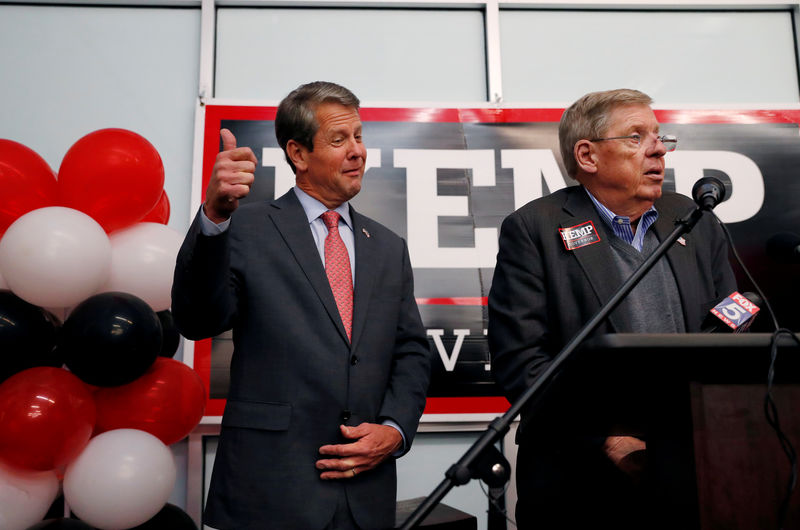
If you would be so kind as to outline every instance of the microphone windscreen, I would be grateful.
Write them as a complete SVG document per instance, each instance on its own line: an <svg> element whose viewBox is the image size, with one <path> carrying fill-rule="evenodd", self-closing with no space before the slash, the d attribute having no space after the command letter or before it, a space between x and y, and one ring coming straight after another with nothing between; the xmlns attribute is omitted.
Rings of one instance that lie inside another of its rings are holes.
<svg viewBox="0 0 800 530"><path fill-rule="evenodd" d="M727 194L725 186L718 178L708 176L702 178L695 183L692 189L692 198L702 209L707 210L713 209L716 205L725 200Z"/></svg>
<svg viewBox="0 0 800 530"><path fill-rule="evenodd" d="M763 298L757 293L748 291L741 294L748 300L753 304L759 308L763 306Z"/></svg>

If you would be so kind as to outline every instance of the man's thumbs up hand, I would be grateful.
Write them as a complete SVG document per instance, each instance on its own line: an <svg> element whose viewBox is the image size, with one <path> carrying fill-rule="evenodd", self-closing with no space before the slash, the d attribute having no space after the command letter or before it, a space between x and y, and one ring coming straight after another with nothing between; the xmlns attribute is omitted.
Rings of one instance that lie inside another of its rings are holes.
<svg viewBox="0 0 800 530"><path fill-rule="evenodd" d="M205 214L212 222L219 223L228 219L232 213L238 206L238 200L247 196L254 179L255 168L258 162L252 150L248 147L237 147L236 138L229 129L221 129L222 150L217 156L206 192L206 199L204 207Z"/></svg>

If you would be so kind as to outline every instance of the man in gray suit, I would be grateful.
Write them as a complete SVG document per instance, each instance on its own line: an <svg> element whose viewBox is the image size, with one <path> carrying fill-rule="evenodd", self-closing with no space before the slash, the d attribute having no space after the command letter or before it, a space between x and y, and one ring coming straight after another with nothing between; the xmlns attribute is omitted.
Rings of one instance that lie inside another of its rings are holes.
<svg viewBox="0 0 800 530"><path fill-rule="evenodd" d="M608 300L620 286L674 228L674 220L684 216L695 205L688 197L662 190L666 153L676 148L677 138L661 134L649 96L638 91L622 89L586 94L564 112L559 127L560 150L567 172L581 184L557 191L525 205L504 220L500 234L498 258L488 302L489 316L488 336L494 376L511 401L516 399L543 373L557 353ZM518 501L516 511L518 528L657 528L669 521L671 513L648 512L648 469L640 465L654 444L631 436L608 436L587 426L590 422L559 411L559 401L551 396L545 411L524 410L517 436L519 447L517 466ZM728 262L728 246L718 224L706 215L691 232L677 242L598 329L596 334L622 332L659 333L698 332L706 312L735 289L734 275ZM691 507L671 506L674 513L690 512ZM657 440L659 452L672 440Z"/></svg>
<svg viewBox="0 0 800 530"><path fill-rule="evenodd" d="M297 88L280 103L275 122L277 139L296 175L296 186L280 198L238 206L238 201L249 193L257 160L250 148L238 147L231 131L221 130L223 149L217 157L206 194L206 200L191 227L178 256L173 289L173 312L178 329L190 339L203 339L233 328L234 351L231 364L231 382L205 512L205 523L220 529L308 529L391 528L394 523L396 484L395 458L409 451L425 402L430 372L430 350L414 297L412 271L405 241L381 225L355 211L347 202L360 191L366 158L358 100L346 87L317 81Z"/></svg>

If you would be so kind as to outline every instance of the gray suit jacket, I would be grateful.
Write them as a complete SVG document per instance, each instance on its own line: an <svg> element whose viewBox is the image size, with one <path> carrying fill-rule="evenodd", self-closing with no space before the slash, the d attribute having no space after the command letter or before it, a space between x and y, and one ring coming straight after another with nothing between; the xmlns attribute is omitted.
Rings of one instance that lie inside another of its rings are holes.
<svg viewBox="0 0 800 530"><path fill-rule="evenodd" d="M605 225L584 189L574 185L527 204L506 218L501 229L498 258L488 302L489 316L488 338L492 359L493 375L510 399L516 399L546 368L551 360L614 293L625 279L615 268L609 241L614 235ZM718 224L707 214L688 235L684 235L685 245L676 244L665 254L678 286L687 332L698 332L706 314L716 303L735 290L735 279L728 260L728 245ZM675 220L685 215L695 204L686 196L664 191L662 198L654 203L660 215L651 228L662 241L675 227ZM575 226L591 220L601 237L599 242L568 251L557 229ZM595 335L631 331L616 311L595 331ZM654 311L659 310L658 301L654 301Z"/></svg>
<svg viewBox="0 0 800 530"><path fill-rule="evenodd" d="M293 190L277 200L243 205L234 213L228 232L212 237L202 235L199 218L195 219L178 256L173 289L173 314L179 330L189 339L202 339L233 328L234 352L231 365L231 381L205 514L207 523L221 529L257 528L304 529L321 528L332 519L338 494L344 487L354 518L362 528L391 528L395 511L396 473L393 458L351 480L322 481L315 466L320 445L344 442L338 426L392 420L402 428L409 448L424 406L430 371L431 353L414 297L412 271L405 241L378 223L350 209L354 226L356 273L352 345L348 340L305 214Z"/></svg>

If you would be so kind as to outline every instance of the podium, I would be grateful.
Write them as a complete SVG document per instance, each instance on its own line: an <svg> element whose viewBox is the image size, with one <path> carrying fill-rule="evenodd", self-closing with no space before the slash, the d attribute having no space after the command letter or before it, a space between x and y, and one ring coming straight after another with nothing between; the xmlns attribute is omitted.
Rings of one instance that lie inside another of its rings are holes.
<svg viewBox="0 0 800 530"><path fill-rule="evenodd" d="M789 462L764 414L764 401L770 357L770 334L608 334L588 340L564 366L553 389L559 412L583 429L599 434L626 434L647 439L651 468L664 517L672 517L679 528L716 529L777 528L778 509L789 477ZM783 430L797 450L800 446L800 347L788 337L779 338L773 393ZM794 491L784 528L800 528L800 492ZM551 403L548 398L540 407L546 409Z"/></svg>

